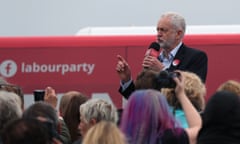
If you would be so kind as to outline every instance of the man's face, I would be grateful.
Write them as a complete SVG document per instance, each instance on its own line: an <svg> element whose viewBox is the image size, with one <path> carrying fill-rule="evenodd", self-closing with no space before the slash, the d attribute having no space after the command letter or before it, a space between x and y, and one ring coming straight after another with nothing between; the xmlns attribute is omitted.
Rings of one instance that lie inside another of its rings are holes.
<svg viewBox="0 0 240 144"><path fill-rule="evenodd" d="M170 22L170 19L166 17L164 17L160 19L157 25L157 39L160 45L160 47L166 50L171 50L178 44L177 35L178 37L176 29L174 29Z"/></svg>

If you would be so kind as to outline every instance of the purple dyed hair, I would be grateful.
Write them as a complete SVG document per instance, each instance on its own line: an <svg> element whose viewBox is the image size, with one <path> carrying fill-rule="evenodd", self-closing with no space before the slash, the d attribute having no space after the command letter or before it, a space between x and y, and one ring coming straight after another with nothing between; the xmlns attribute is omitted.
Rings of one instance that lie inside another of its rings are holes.
<svg viewBox="0 0 240 144"><path fill-rule="evenodd" d="M146 90L137 90L131 94L130 98L123 112L120 128L126 136L129 141L129 144L138 144L143 143L152 144L156 144L157 140L163 135L164 131L168 129L172 129L179 126L169 108L166 98L158 91L150 89Z"/></svg>

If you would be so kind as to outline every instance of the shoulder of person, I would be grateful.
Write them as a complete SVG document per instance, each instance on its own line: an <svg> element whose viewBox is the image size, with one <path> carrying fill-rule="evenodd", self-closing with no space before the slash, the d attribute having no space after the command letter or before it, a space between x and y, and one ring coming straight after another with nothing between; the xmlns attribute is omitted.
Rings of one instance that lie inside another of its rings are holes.
<svg viewBox="0 0 240 144"><path fill-rule="evenodd" d="M206 52L202 50L197 48L193 48L188 46L184 44L183 45L182 47L188 52L195 53L199 53L206 54Z"/></svg>
<svg viewBox="0 0 240 144"><path fill-rule="evenodd" d="M206 52L200 49L196 48L189 47L184 44L181 46L181 50L180 48L179 53L186 55L188 55L190 57L200 57L206 59L207 59L207 55Z"/></svg>

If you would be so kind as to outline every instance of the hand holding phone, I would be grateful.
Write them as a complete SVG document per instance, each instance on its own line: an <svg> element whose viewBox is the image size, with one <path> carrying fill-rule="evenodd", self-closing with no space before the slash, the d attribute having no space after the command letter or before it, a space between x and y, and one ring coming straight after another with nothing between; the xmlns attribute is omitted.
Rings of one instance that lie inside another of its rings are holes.
<svg viewBox="0 0 240 144"><path fill-rule="evenodd" d="M45 92L45 94L44 101L50 104L55 108L57 107L57 99L58 101L57 96L55 91L56 90L51 87L46 87Z"/></svg>

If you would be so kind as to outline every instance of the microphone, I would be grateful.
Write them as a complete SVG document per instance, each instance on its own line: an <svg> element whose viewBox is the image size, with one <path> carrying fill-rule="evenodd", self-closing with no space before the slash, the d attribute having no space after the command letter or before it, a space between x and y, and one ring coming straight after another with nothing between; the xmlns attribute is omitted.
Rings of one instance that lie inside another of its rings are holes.
<svg viewBox="0 0 240 144"><path fill-rule="evenodd" d="M150 55L151 56L158 58L159 54L160 54L160 50L159 52L160 48L160 45L156 42L152 42L146 52L145 55L146 56Z"/></svg>
<svg viewBox="0 0 240 144"><path fill-rule="evenodd" d="M160 53L160 45L156 42L152 42L147 50L145 54L145 56L152 56L158 58L158 57ZM148 67L144 67L145 70L149 68Z"/></svg>

